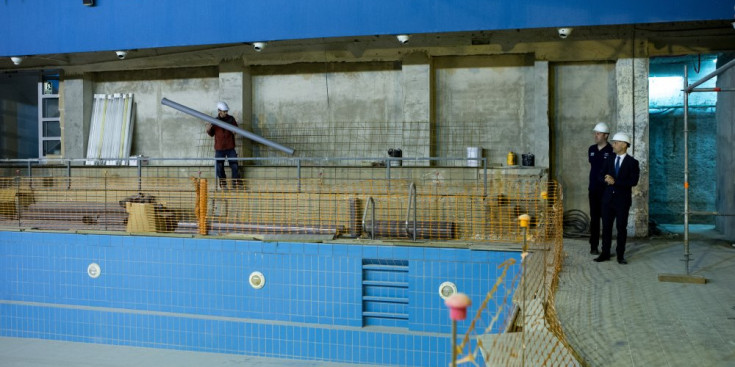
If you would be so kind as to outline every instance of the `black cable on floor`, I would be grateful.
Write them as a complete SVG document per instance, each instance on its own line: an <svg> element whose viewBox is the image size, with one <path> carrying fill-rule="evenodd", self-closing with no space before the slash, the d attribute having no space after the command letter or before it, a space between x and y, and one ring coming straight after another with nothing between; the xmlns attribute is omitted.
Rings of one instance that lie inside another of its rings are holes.
<svg viewBox="0 0 735 367"><path fill-rule="evenodd" d="M589 231L590 217L584 212L577 209L573 209L564 212L563 217L563 236L572 238L589 237Z"/></svg>

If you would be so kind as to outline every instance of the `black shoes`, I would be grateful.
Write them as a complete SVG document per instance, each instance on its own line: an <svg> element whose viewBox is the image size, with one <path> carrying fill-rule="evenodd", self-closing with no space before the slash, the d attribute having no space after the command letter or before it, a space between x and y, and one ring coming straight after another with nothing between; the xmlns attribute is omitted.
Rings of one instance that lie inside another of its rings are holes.
<svg viewBox="0 0 735 367"><path fill-rule="evenodd" d="M592 249L590 252L591 255L599 255L600 253L598 249Z"/></svg>
<svg viewBox="0 0 735 367"><path fill-rule="evenodd" d="M600 256L592 260L596 262L600 262L609 261L610 259L610 257ZM626 259L617 259L618 264L626 264L628 263Z"/></svg>

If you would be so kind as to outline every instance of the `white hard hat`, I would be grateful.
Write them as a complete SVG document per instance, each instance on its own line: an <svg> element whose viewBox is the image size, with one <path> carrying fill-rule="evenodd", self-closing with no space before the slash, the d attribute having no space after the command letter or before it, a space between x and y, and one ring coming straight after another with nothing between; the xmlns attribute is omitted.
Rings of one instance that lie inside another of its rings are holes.
<svg viewBox="0 0 735 367"><path fill-rule="evenodd" d="M218 102L217 105L217 109L223 111L229 111L229 109L228 105L224 102Z"/></svg>
<svg viewBox="0 0 735 367"><path fill-rule="evenodd" d="M631 141L628 135L624 133L619 133L616 133L611 140L614 141L621 141L631 144Z"/></svg>
<svg viewBox="0 0 735 367"><path fill-rule="evenodd" d="M595 132L604 133L608 133L608 135L610 131L608 125L604 122L598 122L595 126L593 130Z"/></svg>

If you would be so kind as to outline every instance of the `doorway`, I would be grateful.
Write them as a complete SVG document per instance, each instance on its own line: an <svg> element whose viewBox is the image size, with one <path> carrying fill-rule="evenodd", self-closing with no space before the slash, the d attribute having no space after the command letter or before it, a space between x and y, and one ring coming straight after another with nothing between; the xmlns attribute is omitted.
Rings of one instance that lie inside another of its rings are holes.
<svg viewBox="0 0 735 367"><path fill-rule="evenodd" d="M684 81L684 68L687 68L689 84L696 82L716 69L717 55L691 55L687 56L654 58L650 60L649 89L649 144L650 148L649 211L652 233L655 234L655 229L667 225L684 224L684 109L683 95ZM717 180L716 158L717 154L717 125L716 112L717 94L713 92L690 93L688 119L689 211L715 211L716 202ZM689 224L714 225L714 216L690 216ZM713 88L716 84L716 76L705 83L699 88Z"/></svg>

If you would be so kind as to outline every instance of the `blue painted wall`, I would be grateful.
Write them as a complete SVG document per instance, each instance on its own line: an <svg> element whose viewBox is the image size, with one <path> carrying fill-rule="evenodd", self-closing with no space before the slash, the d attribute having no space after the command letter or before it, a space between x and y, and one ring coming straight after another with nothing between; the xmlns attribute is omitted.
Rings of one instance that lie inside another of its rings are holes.
<svg viewBox="0 0 735 367"><path fill-rule="evenodd" d="M519 253L432 248L240 241L231 240L9 232L0 232L0 335L136 346L242 354L285 358L415 366L436 366L449 364L450 322L446 308L438 294L438 286L445 281L452 281L479 306L501 272L497 265L509 259L517 260L476 329L484 330L497 310L507 316L509 304L496 310L507 293L512 295L512 281L520 269ZM397 258L407 265L407 321L389 328L365 326L363 297L366 274L363 264ZM258 291L248 285L248 275L258 270L266 276L266 286ZM101 265L101 277L94 279L87 275L87 266L93 262ZM466 331L469 321L459 323L459 335Z"/></svg>
<svg viewBox="0 0 735 367"><path fill-rule="evenodd" d="M159 0L155 1L139 0L96 0L96 7L85 7L80 0L7 0L0 3L0 56L44 54L245 42L291 39L409 33L422 33L568 26L601 25L727 19L733 17L733 3L729 0L713 0L699 6L685 6L665 0L620 0L616 1L548 0L503 1L499 0L373 0L369 1L341 0Z"/></svg>

